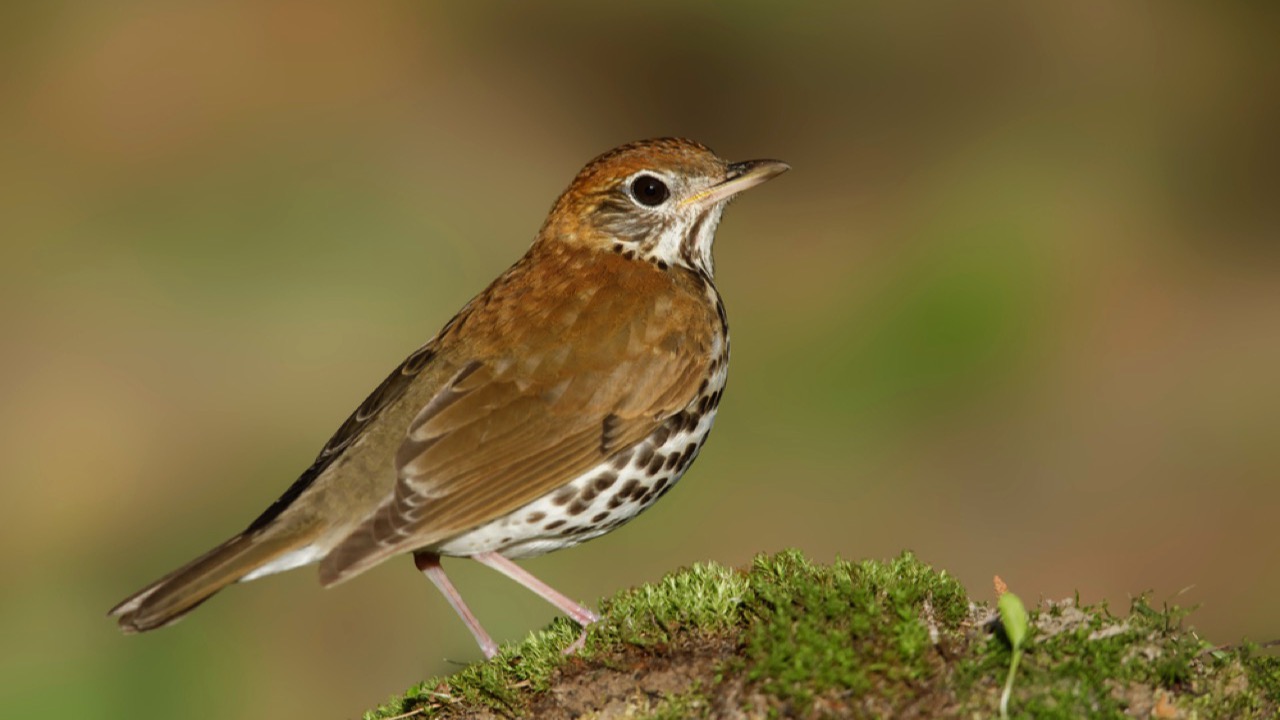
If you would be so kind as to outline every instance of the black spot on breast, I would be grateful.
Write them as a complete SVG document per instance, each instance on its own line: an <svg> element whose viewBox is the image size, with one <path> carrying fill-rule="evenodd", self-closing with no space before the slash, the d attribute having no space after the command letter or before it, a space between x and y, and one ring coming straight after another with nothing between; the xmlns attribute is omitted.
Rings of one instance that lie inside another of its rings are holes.
<svg viewBox="0 0 1280 720"><path fill-rule="evenodd" d="M592 486L596 492L602 492L612 486L617 480L617 474L610 472L606 472L597 477L592 483Z"/></svg>
<svg viewBox="0 0 1280 720"><path fill-rule="evenodd" d="M572 487L565 487L556 493L552 499L553 504L562 506L568 504L577 494L577 490Z"/></svg>
<svg viewBox="0 0 1280 720"><path fill-rule="evenodd" d="M562 526L566 524L566 520L560 519L561 520L556 520L549 523L545 526L544 530L553 530Z"/></svg>
<svg viewBox="0 0 1280 720"><path fill-rule="evenodd" d="M533 512L528 515L526 519L527 523L533 524L537 523L546 518L545 513L541 512Z"/></svg>
<svg viewBox="0 0 1280 720"><path fill-rule="evenodd" d="M627 481L619 491L619 496L624 498L636 496L641 492L641 482L637 479L634 478Z"/></svg>
<svg viewBox="0 0 1280 720"><path fill-rule="evenodd" d="M584 502L580 499L570 504L568 508L569 515L579 515L587 509L588 503Z"/></svg>
<svg viewBox="0 0 1280 720"><path fill-rule="evenodd" d="M658 479L653 488L654 492L661 492L668 484L668 480L667 476L662 478Z"/></svg>
<svg viewBox="0 0 1280 720"><path fill-rule="evenodd" d="M660 446L664 444L669 437L671 431L668 424L663 424L656 430L654 432L650 439L650 441L656 446Z"/></svg>
<svg viewBox="0 0 1280 720"><path fill-rule="evenodd" d="M681 454L680 457L679 467L682 469L687 468L696 455L699 448L698 443L690 443Z"/></svg>
<svg viewBox="0 0 1280 720"><path fill-rule="evenodd" d="M633 453L631 449L619 452L615 455L612 462L612 467L617 470L623 470L628 466L631 460Z"/></svg>
<svg viewBox="0 0 1280 720"><path fill-rule="evenodd" d="M648 465L646 469L647 474L651 476L656 474L662 467L665 460L665 456L659 453L655 453Z"/></svg>
<svg viewBox="0 0 1280 720"><path fill-rule="evenodd" d="M648 465L652 459L654 454L654 449L652 445L646 444L640 447L640 450L635 459L635 463L637 467L642 467Z"/></svg>
<svg viewBox="0 0 1280 720"><path fill-rule="evenodd" d="M606 511L607 512L601 512L597 514L590 519L593 524L599 524L604 520L609 517L610 513Z"/></svg>

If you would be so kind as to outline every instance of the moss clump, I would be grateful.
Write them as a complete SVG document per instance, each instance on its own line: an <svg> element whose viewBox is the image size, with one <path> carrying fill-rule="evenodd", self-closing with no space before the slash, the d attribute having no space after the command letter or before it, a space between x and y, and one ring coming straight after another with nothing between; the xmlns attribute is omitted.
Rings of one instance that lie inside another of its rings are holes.
<svg viewBox="0 0 1280 720"><path fill-rule="evenodd" d="M725 716L921 718L995 716L1011 650L994 628L992 609L971 603L958 583L907 554L888 562L813 564L796 551L758 557L746 572L707 563L673 573L657 583L622 592L601 605L603 620L592 628L582 653L565 658L560 651L578 636L578 626L563 618L488 662L477 663L449 677L428 680L365 717L557 717L712 718ZM1215 651L1182 625L1187 613L1175 608L1154 609L1144 597L1136 599L1126 617L1115 617L1105 605L1080 608L1075 600L1047 604L1030 612L1031 629L1010 705L1010 716L1031 718L1126 717L1268 718L1280 711L1280 659L1261 655L1255 648Z"/></svg>
<svg viewBox="0 0 1280 720"><path fill-rule="evenodd" d="M744 627L742 655L733 665L777 701L807 709L816 697L833 689L860 695L875 689L879 694L906 695L925 678L939 670L939 664L930 652L940 632L954 633L968 616L968 602L962 587L952 578L933 572L908 553L890 563L864 562L855 566L839 560L831 567L815 566L797 552L787 552L774 557L757 557L748 580L750 590L742 609L750 615Z"/></svg>
<svg viewBox="0 0 1280 720"><path fill-rule="evenodd" d="M1127 717L1135 706L1172 705L1172 698L1185 691L1196 670L1194 665L1207 647L1193 634L1179 628L1184 612L1174 609L1155 611L1144 598L1137 598L1125 620L1112 615L1105 605L1081 609L1073 601L1050 603L1033 615L1031 637L1014 694L1017 713L1029 717ZM986 683L987 676L1008 666L1011 650L995 636L991 636L972 661L957 666L957 676L962 687L973 688Z"/></svg>

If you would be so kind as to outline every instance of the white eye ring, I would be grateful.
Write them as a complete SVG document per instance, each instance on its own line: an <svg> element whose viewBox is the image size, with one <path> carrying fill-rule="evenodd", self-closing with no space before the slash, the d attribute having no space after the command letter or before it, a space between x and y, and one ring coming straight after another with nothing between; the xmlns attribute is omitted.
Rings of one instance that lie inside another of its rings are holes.
<svg viewBox="0 0 1280 720"><path fill-rule="evenodd" d="M631 198L638 204L644 207L653 208L663 205L671 197L671 192L666 182L656 175L649 172L642 172L633 177L628 184L628 191Z"/></svg>

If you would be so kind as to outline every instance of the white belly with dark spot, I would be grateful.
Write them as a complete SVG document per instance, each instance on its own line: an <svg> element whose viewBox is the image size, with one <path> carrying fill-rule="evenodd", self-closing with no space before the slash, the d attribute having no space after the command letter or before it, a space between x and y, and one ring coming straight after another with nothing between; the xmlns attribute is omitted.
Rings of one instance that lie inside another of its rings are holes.
<svg viewBox="0 0 1280 720"><path fill-rule="evenodd" d="M559 488L502 517L436 545L429 549L444 556L466 556L494 550L509 558L526 558L573 546L607 533L637 516L673 487L693 462L710 432L727 375L727 351L699 398L669 420L653 434L628 450L622 451Z"/></svg>

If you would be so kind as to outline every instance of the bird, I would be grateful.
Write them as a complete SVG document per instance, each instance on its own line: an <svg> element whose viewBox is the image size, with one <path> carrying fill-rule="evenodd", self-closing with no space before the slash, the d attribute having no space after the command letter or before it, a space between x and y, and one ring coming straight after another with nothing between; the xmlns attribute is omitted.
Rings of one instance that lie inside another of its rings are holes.
<svg viewBox="0 0 1280 720"><path fill-rule="evenodd" d="M583 628L570 650L580 646L597 614L550 587L513 561L581 544L628 523L671 489L694 461L711 430L726 382L730 345L726 309L714 281L713 240L726 205L739 194L790 169L778 160L728 162L697 141L660 137L622 145L591 160L559 196L525 254L461 309L433 338L408 356L342 424L306 470L246 528L207 552L130 595L108 612L126 634L147 631L173 623L228 585L315 563L325 588L345 581L395 555L412 554L416 568L435 584L469 629L487 659L500 650L445 574L441 557L470 558L496 570L549 601Z"/></svg>

